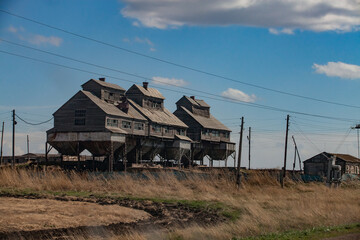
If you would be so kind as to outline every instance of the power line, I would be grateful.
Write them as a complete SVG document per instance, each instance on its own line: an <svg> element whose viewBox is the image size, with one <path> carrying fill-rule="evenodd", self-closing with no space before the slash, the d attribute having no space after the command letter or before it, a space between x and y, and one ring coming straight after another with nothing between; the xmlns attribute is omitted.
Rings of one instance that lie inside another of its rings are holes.
<svg viewBox="0 0 360 240"><path fill-rule="evenodd" d="M51 118L45 121L37 123L32 123L25 120L16 114L15 115L16 117L25 123L33 126L41 125L49 122L52 120L53 120L54 117Z"/></svg>
<svg viewBox="0 0 360 240"><path fill-rule="evenodd" d="M145 54L112 44L93 38L73 32L57 27L48 24L16 14L0 9L0 12L22 19L33 23L63 32L67 34L71 35L90 41L110 47L132 54L153 60L185 69L193 71L199 73L229 81L234 82L245 85L260 89L277 93L294 97L330 104L354 108L360 108L360 106L358 106L342 103L335 102L302 95L283 91L263 86L242 81L228 77L206 71L202 70L192 67L181 64L155 57Z"/></svg>
<svg viewBox="0 0 360 240"><path fill-rule="evenodd" d="M207 93L203 91L194 90L190 90L196 92L201 92L215 97L199 95L198 96L219 101L227 102L246 106L259 108L269 110L281 112L296 114L308 116L320 118L331 119L341 121L350 122L352 123L358 121L357 119L340 118L336 117L321 115L317 114L313 114L302 112L284 109L255 103L250 103L229 97L225 97L211 93ZM47 61L18 54L0 50L0 52L6 54L23 58L30 60L61 67L82 72L87 73L99 75L119 80L134 83L138 82L128 80L121 78L116 77L105 74L95 72L81 69L60 64ZM190 94L187 92L179 91L161 87L157 88L178 93L185 94Z"/></svg>

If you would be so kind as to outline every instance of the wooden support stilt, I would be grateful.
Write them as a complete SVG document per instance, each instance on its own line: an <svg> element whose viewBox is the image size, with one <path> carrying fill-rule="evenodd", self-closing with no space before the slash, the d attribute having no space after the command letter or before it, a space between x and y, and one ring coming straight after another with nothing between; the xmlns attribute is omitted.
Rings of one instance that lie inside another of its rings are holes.
<svg viewBox="0 0 360 240"><path fill-rule="evenodd" d="M80 170L80 160L81 162L80 157L80 142L77 142L77 159L78 161L77 162L78 170Z"/></svg>
<svg viewBox="0 0 360 240"><path fill-rule="evenodd" d="M108 167L108 172L113 172L113 168L114 154L113 142L111 140L110 145L110 153L108 159L109 160Z"/></svg>
<svg viewBox="0 0 360 240"><path fill-rule="evenodd" d="M125 141L124 148L123 160L124 166L124 170L126 173L127 169L127 158L126 154L127 150L126 148L127 146Z"/></svg>

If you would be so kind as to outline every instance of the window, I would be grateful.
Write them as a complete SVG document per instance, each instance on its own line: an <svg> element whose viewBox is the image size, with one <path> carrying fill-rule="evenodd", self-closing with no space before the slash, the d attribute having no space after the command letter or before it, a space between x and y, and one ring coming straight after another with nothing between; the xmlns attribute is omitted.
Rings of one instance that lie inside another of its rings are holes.
<svg viewBox="0 0 360 240"><path fill-rule="evenodd" d="M77 109L79 110L75 110L75 114L74 114L75 116L74 125L81 126L81 125L85 125L86 110L82 109L81 110Z"/></svg>
<svg viewBox="0 0 360 240"><path fill-rule="evenodd" d="M85 125L85 118L75 118L75 120L74 124L77 125Z"/></svg>
<svg viewBox="0 0 360 240"><path fill-rule="evenodd" d="M107 120L106 125L110 127L118 127L118 120L117 119L107 118Z"/></svg>
<svg viewBox="0 0 360 240"><path fill-rule="evenodd" d="M177 131L178 135L186 136L185 135L185 129L178 129Z"/></svg>
<svg viewBox="0 0 360 240"><path fill-rule="evenodd" d="M144 124L143 123L135 122L134 125L134 129L137 130L144 130Z"/></svg>
<svg viewBox="0 0 360 240"><path fill-rule="evenodd" d="M164 130L165 135L166 134L170 132L170 128L168 126L164 126L163 128Z"/></svg>
<svg viewBox="0 0 360 240"><path fill-rule="evenodd" d="M203 135L208 136L210 136L210 130L209 129L205 129L202 131Z"/></svg>
<svg viewBox="0 0 360 240"><path fill-rule="evenodd" d="M214 131L213 129L212 134L214 137L219 137L220 135L219 136L219 131L215 130Z"/></svg>
<svg viewBox="0 0 360 240"><path fill-rule="evenodd" d="M127 121L122 121L122 128L127 129L131 129L131 122Z"/></svg>
<svg viewBox="0 0 360 240"><path fill-rule="evenodd" d="M161 132L161 126L159 125L152 125L152 131L155 132Z"/></svg>
<svg viewBox="0 0 360 240"><path fill-rule="evenodd" d="M225 138L229 138L230 137L230 133L229 132L225 132L224 135Z"/></svg>
<svg viewBox="0 0 360 240"><path fill-rule="evenodd" d="M75 117L85 117L86 115L86 110L75 110Z"/></svg>

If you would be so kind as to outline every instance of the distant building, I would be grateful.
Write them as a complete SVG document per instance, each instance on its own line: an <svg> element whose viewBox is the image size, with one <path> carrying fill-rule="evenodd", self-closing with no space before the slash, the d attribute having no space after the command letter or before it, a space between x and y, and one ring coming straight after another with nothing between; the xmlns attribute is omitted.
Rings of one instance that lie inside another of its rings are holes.
<svg viewBox="0 0 360 240"><path fill-rule="evenodd" d="M304 174L307 175L322 176L326 176L327 174L328 162L328 158L330 158L334 156L336 157L336 162L335 160L336 165L340 165L341 167L341 173L344 174L353 174L360 175L360 159L350 155L346 154L339 154L323 152L308 159L303 162L304 164Z"/></svg>
<svg viewBox="0 0 360 240"><path fill-rule="evenodd" d="M177 110L173 113L188 126L187 136L193 140L192 147L192 156L193 160L200 160L201 164L204 157L207 156L210 160L210 165L213 159L220 160L226 160L230 155L235 154L235 143L230 141L230 136L231 130L210 114L210 106L203 100L197 99L193 96L190 97L184 96L176 102Z"/></svg>

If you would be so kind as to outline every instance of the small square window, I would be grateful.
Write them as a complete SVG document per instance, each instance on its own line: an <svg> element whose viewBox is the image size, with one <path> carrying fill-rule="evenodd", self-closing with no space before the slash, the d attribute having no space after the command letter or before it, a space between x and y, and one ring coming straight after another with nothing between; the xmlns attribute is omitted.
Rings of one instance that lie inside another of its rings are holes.
<svg viewBox="0 0 360 240"><path fill-rule="evenodd" d="M122 121L122 128L127 129L131 129L131 122L127 121Z"/></svg>

